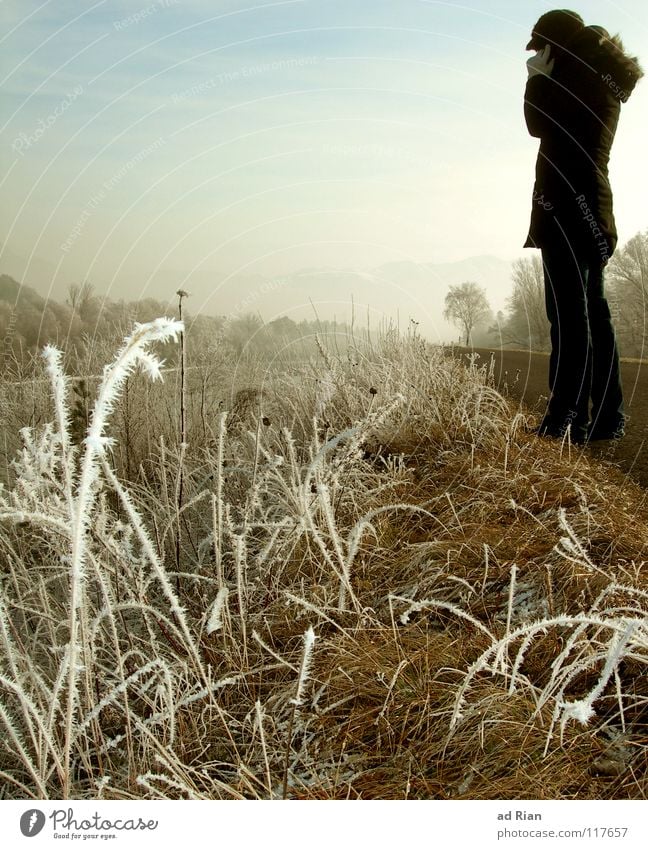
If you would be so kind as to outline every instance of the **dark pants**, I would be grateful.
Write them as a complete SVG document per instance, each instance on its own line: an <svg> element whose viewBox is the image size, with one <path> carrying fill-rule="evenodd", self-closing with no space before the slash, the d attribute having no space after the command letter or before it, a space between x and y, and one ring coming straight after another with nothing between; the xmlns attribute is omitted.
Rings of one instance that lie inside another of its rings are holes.
<svg viewBox="0 0 648 849"><path fill-rule="evenodd" d="M551 327L551 352L549 368L550 399L541 427L554 435L562 435L570 424L572 438L577 441L586 438L590 417L590 398L592 403L590 433L612 433L624 424L624 413L618 351L609 306L604 294L602 262L596 258L575 255L572 246L564 244L541 249L544 270L546 310Z"/></svg>

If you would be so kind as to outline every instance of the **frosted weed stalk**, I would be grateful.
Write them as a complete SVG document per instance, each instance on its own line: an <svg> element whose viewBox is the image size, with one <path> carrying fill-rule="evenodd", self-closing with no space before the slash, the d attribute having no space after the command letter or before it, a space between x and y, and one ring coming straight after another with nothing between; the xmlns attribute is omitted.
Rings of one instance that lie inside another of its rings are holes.
<svg viewBox="0 0 648 849"><path fill-rule="evenodd" d="M568 723L574 720L587 727L596 716L595 703L602 698L609 683L614 679L620 726L625 729L624 710L632 705L632 699L622 693L618 669L624 659L645 666L648 662L648 612L645 605L648 595L639 590L614 584L608 574L595 565L566 518L565 509L558 510L559 527L567 532L567 536L560 539L554 550L568 561L584 567L588 571L601 573L611 581L588 612L559 615L525 623L512 630L511 619L515 590L516 567L511 570L506 628L505 634L499 639L490 634L491 644L469 668L457 692L450 720L450 736L467 716L479 711L479 702L469 706L466 696L481 672L502 677L509 698L518 690L527 690L535 704L534 718L540 717L546 706L551 706L551 718L546 736L544 755L548 752L556 724L560 725L561 737ZM542 686L530 680L522 671L527 656L533 645L552 632L561 634L562 649L551 662L547 682ZM620 608L613 604L604 607L603 600L619 592L628 595L633 603ZM596 682L583 696L583 680L587 680L600 668Z"/></svg>
<svg viewBox="0 0 648 849"><path fill-rule="evenodd" d="M107 528L105 514L98 499L103 486L99 470L113 441L105 433L115 403L126 380L138 364L153 380L159 379L161 363L148 349L152 343L176 337L183 325L171 319L160 319L136 326L111 365L105 367L84 445L78 451L72 447L69 435L68 381L63 372L61 351L49 346L43 352L51 381L58 431L46 426L39 444L28 430L24 432L25 449L16 466L17 484L9 498L2 496L0 503L0 520L24 524L58 537L61 562L67 575L68 595L65 603L67 639L62 646L53 624L52 643L58 647L59 659L49 682L45 670L31 672L11 640L7 624L1 630L9 667L2 683L19 704L22 723L30 741L16 745L21 760L34 779L40 795L45 796L53 764L60 782L60 795L68 799L73 779L73 749L80 730L92 722L102 708L119 699L130 683L146 678L145 690L157 682L159 673L168 685L168 672L163 661L146 665L99 699L97 692L100 680L92 675L98 661L97 632L105 619L115 635L115 614L121 609L102 577L92 534L104 532L117 555L131 554L129 535L115 527ZM156 556L140 518L124 492L118 489L131 523L167 599L177 624L169 620L167 627L177 633L200 673L200 660L180 604ZM92 569L106 604L91 618L93 604L88 601L88 568ZM18 743L23 737L10 708L3 706L1 718L8 733ZM46 616L51 619L53 608L63 602L59 591L50 594ZM115 636L119 668L124 661Z"/></svg>

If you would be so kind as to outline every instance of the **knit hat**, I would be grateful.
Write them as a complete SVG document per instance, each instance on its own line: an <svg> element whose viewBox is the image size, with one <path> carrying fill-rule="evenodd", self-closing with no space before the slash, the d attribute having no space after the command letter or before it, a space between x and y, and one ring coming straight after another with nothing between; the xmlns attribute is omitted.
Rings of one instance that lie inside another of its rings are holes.
<svg viewBox="0 0 648 849"><path fill-rule="evenodd" d="M526 47L526 50L541 50L547 43L563 47L568 43L570 39L584 27L584 22L580 15L572 11L563 9L550 11L541 16L533 28L532 36Z"/></svg>

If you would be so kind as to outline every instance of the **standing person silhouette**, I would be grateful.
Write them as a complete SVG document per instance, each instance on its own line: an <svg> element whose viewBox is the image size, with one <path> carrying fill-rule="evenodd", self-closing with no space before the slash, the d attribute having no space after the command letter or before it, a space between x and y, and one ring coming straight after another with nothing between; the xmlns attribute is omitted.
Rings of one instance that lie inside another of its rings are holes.
<svg viewBox="0 0 648 849"><path fill-rule="evenodd" d="M550 323L551 351L549 369L550 399L537 434L562 438L569 429L572 442L623 437L625 420L618 351L609 308L604 292L603 271L618 242L608 173L608 161L619 118L621 103L626 101L642 73L636 59L627 56L618 37L611 38L602 27L587 26L576 12L557 9L540 16L526 49L538 51L527 63L529 75L524 98L524 113L529 134L540 139L529 233L524 247L541 248L544 276L546 312Z"/></svg>

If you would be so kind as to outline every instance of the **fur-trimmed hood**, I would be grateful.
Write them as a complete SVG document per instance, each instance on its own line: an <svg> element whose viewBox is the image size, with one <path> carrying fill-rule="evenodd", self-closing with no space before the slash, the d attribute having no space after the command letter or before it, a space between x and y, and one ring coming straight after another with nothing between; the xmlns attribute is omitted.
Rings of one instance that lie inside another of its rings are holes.
<svg viewBox="0 0 648 849"><path fill-rule="evenodd" d="M586 26L569 43L567 51L571 58L588 66L600 76L614 97L621 102L626 102L638 81L644 73L636 57L632 57L626 53L620 38L616 36L610 36L604 28L596 26Z"/></svg>

